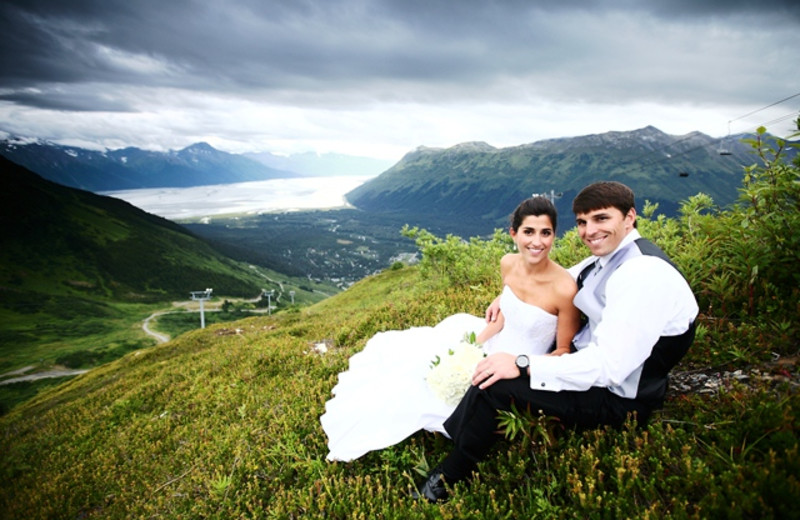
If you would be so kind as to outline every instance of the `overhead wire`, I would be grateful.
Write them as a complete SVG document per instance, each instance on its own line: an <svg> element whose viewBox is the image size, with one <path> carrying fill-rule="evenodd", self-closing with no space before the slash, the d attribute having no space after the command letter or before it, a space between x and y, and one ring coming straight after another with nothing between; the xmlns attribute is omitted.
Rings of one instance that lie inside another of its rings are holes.
<svg viewBox="0 0 800 520"><path fill-rule="evenodd" d="M767 126L782 122L788 119L792 119L796 117L797 117L797 112L793 112L786 114L770 121L765 122L758 126Z"/></svg>
<svg viewBox="0 0 800 520"><path fill-rule="evenodd" d="M726 139L730 139L730 123L744 119L769 108L773 107L800 96L800 92L794 94L742 115L728 121L729 133L725 138L720 138L710 143L697 146L675 154L667 154L643 165L645 167L652 166L675 159L701 149L713 146L718 146ZM761 123L756 127L772 125L796 117L797 111L789 113L772 120ZM650 154L654 154L662 152L683 142L693 138L695 134L690 134L684 137L664 146L659 149L651 151Z"/></svg>
<svg viewBox="0 0 800 520"><path fill-rule="evenodd" d="M777 105L794 98L800 96L800 92L799 92L765 106L733 119L729 120L729 123L742 119L759 112Z"/></svg>

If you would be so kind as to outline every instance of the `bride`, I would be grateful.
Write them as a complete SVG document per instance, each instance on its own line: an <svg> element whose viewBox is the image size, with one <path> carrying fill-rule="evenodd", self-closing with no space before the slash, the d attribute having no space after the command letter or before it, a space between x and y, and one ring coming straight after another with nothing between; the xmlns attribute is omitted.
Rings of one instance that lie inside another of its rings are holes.
<svg viewBox="0 0 800 520"><path fill-rule="evenodd" d="M568 354L572 338L579 328L580 314L571 302L578 288L568 272L548 257L555 237L557 215L554 205L543 196L524 200L511 215L510 233L519 252L504 255L499 264L503 286L500 298L500 312L496 321L487 324L483 318L466 314L457 314L446 318L434 327L416 327L405 330L380 332L370 339L363 350L350 358L348 370L339 374L339 382L332 390L333 398L326 403L326 410L319 420L328 438L328 460L351 461L371 451L394 445L421 429L446 434L442 424L456 407L437 398L425 380L433 360L444 355L467 334L474 332L486 355L497 352L532 355L547 353L555 343L554 355Z"/></svg>

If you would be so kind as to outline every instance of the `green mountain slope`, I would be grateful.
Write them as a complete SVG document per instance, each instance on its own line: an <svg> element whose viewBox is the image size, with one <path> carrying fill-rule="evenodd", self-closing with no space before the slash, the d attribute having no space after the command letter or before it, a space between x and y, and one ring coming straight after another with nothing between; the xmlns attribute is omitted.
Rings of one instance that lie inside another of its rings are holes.
<svg viewBox="0 0 800 520"><path fill-rule="evenodd" d="M58 185L0 157L0 178L5 186L0 192L0 375L0 413L32 392L30 387L5 386L9 372L27 368L32 372L48 370L55 365L76 369L92 366L154 342L142 329L142 323L153 311L173 311L173 301L189 302L191 292L213 288L215 298L257 298L263 289L276 291L271 302L287 308L290 300L302 306L322 299L337 289L302 279L293 279L270 270L231 260L177 224L144 212L123 201Z"/></svg>
<svg viewBox="0 0 800 520"><path fill-rule="evenodd" d="M561 194L556 203L566 228L571 226L571 201L581 188L596 180L617 180L632 186L641 204L646 200L658 203L665 214L674 215L679 203L692 195L701 192L711 195L718 204L727 205L736 199L742 165L754 162L748 148L733 138L720 141L696 132L680 137L670 136L650 126L633 132L616 132L572 138L554 139L513 147L498 149L484 143L465 143L446 149L420 148L406 155L401 161L381 175L348 193L346 198L358 208L369 211L428 215L432 221L438 218L478 218L505 228L507 217L521 200L534 193ZM722 148L731 155L719 155Z"/></svg>
<svg viewBox="0 0 800 520"><path fill-rule="evenodd" d="M217 253L206 243L171 221L146 213L123 201L57 185L1 157L0 170L5 188L0 195L0 283L5 293L26 290L54 293L91 295L133 301L175 298L185 298L189 291L211 287L221 294L254 297L262 284L253 272Z"/></svg>

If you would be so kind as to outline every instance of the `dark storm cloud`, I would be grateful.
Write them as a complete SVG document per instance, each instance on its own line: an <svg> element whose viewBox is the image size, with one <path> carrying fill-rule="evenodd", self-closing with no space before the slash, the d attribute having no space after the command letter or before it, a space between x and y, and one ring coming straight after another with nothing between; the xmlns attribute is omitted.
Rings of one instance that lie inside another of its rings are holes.
<svg viewBox="0 0 800 520"><path fill-rule="evenodd" d="M446 146L470 140L513 145L541 138L637 128L651 124L673 132L705 131L718 136L728 120L752 124L735 117L797 92L800 81L795 52L800 45L800 1L590 0L6 0L0 3L0 133L112 148L131 145L152 149L179 148L202 140L231 151L350 151L396 158L417 145ZM797 115L796 98L769 114L758 112L759 122Z"/></svg>
<svg viewBox="0 0 800 520"><path fill-rule="evenodd" d="M761 23L777 24L800 21L798 2L693 1L689 0L645 2L626 0L603 2L568 0L556 2L502 1L368 1L364 0L211 2L205 1L15 0L4 2L0 8L0 89L13 90L2 98L30 106L89 106L81 100L70 103L61 89L61 100L47 99L63 84L131 85L216 91L261 92L309 98L324 93L376 90L375 96L434 96L438 87L456 85L465 90L485 88L501 77L530 75L555 89L579 92L567 77L582 74L596 82L602 91L609 53L621 52L613 40L621 35L599 33L596 26L576 27L594 15L613 13L686 20L699 25L703 19L748 21L755 33ZM625 57L636 68L643 58L632 48ZM656 47L645 49L657 60ZM37 91L19 92L32 86Z"/></svg>
<svg viewBox="0 0 800 520"><path fill-rule="evenodd" d="M90 92L48 91L46 96L41 92L25 90L0 95L0 100L7 101L20 105L35 106L39 108L63 111L94 112L129 112L134 111L129 103L123 99L107 97L94 92Z"/></svg>
<svg viewBox="0 0 800 520"><path fill-rule="evenodd" d="M668 17L721 16L719 17L741 15L764 17L787 17L796 21L800 21L800 3L793 0L769 0L765 1L743 0L705 0L701 1L689 0L656 0L649 2L644 2L643 8L648 9L657 14ZM640 2L629 2L634 5Z"/></svg>

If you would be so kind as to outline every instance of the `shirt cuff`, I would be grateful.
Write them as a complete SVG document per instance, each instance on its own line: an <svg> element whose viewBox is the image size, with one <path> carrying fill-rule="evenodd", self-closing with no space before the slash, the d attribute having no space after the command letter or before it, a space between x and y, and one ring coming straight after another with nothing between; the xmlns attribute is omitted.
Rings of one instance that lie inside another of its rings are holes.
<svg viewBox="0 0 800 520"><path fill-rule="evenodd" d="M557 375L558 371L554 370L558 357L546 356L536 356L535 363L531 363L530 371L531 375L530 380L530 389L537 390L557 392L562 389L562 385Z"/></svg>

